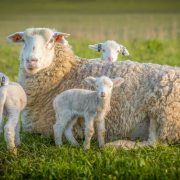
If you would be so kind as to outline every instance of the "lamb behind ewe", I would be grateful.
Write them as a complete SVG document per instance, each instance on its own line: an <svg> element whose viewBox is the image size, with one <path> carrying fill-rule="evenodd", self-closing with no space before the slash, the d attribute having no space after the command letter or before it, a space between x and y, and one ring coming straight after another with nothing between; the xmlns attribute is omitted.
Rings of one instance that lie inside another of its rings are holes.
<svg viewBox="0 0 180 180"><path fill-rule="evenodd" d="M125 56L129 56L129 52L128 51L124 46L119 44L116 42L112 40L108 40L103 43L93 44L95 45L89 45L89 49L90 48L97 51L102 53L101 58L101 60L107 61L112 63L113 62L117 61L118 59L118 57L119 53L120 53Z"/></svg>
<svg viewBox="0 0 180 180"><path fill-rule="evenodd" d="M16 153L16 147L20 145L20 118L20 113L24 108L26 106L27 98L25 93L22 87L18 84L13 82L9 82L9 83L0 87L0 133L2 133L3 131L3 115L7 117L8 119L5 125L4 129L4 135L7 146L7 149L14 153Z"/></svg>
<svg viewBox="0 0 180 180"><path fill-rule="evenodd" d="M173 143L180 143L180 68L176 67L166 66L148 63L141 63L128 61L109 63L105 61L100 61L82 60L82 58L76 58L72 51L59 43L58 38L53 30L46 28L31 28L23 32L10 35L9 39L14 42L21 42L26 44L23 48L21 54L19 74L19 81L24 88L28 97L28 101L22 119L23 129L30 132L39 133L49 136L53 136L53 125L55 122L55 114L53 108L53 100L57 94L69 89L76 88L81 88L85 89L89 87L82 82L84 78L90 76L98 77L104 75L111 78L118 77L123 77L126 83L119 87L113 90L111 101L111 109L106 118L106 127L107 131L106 136L109 141L120 139L128 139L133 140L139 137L140 139L157 141Z"/></svg>
<svg viewBox="0 0 180 180"><path fill-rule="evenodd" d="M94 123L96 123L99 144L99 148L104 146L105 124L104 119L110 109L110 102L113 85L115 87L122 85L121 84L124 80L121 78L110 79L105 76L99 77L101 78L88 77L84 80L93 86L96 85L96 91L93 91L81 89L71 89L63 92L54 99L53 104L54 109L56 114L56 122L54 126L53 125L54 130L55 142L58 146L62 144L62 135L65 130L65 135L69 142L73 145L78 145L78 143L74 137L72 132L72 128L75 123L79 117L83 117L85 121L85 136L84 149L90 149L90 142L92 137L94 133Z"/></svg>

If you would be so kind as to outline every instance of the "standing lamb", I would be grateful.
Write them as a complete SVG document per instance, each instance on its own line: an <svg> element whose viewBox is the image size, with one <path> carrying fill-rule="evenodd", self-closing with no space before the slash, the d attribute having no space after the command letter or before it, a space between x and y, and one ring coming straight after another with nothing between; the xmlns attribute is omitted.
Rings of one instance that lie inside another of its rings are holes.
<svg viewBox="0 0 180 180"><path fill-rule="evenodd" d="M3 131L3 115L7 117L8 119L5 125L4 129L4 134L5 140L7 144L7 149L14 153L16 153L16 147L20 145L20 118L20 112L24 109L26 105L27 99L26 95L22 87L18 84L13 82L10 82L0 87L0 133L2 133ZM1 77L1 73L0 75Z"/></svg>
<svg viewBox="0 0 180 180"><path fill-rule="evenodd" d="M49 136L53 136L53 125L55 122L55 114L53 108L53 100L57 94L69 89L76 88L80 88L87 89L87 85L83 83L83 78L90 76L98 77L104 75L111 78L118 77L123 77L126 83L119 87L113 90L111 101L111 109L106 118L106 127L107 131L106 136L109 141L120 139L128 139L133 140L138 137L143 140L148 140L175 143L180 142L180 68L147 63L141 63L129 61L110 63L103 61L82 60L81 58L77 58L70 49L65 47L59 42L56 34L53 30L46 28L31 28L21 33L16 33L7 37L13 42L26 42L21 52L19 75L19 81L24 88L28 97L28 101L22 119L23 129L30 132L39 133Z"/></svg>
<svg viewBox="0 0 180 180"><path fill-rule="evenodd" d="M125 56L129 56L129 52L128 51L123 45L119 44L116 42L112 40L108 40L103 43L93 44L95 45L89 45L89 49L90 48L97 51L102 53L101 56L101 60L107 61L111 63L114 62L116 62L118 59L119 52L120 53Z"/></svg>
<svg viewBox="0 0 180 180"><path fill-rule="evenodd" d="M104 119L110 109L110 102L112 90L113 86L116 87L122 84L124 80L121 78L110 79L105 76L99 77L101 78L88 77L84 80L93 86L96 85L96 91L93 91L81 89L71 89L63 92L54 99L53 104L54 109L56 114L56 122L54 126L53 125L55 140L56 145L62 145L62 135L65 130L65 135L69 142L73 145L78 145L78 143L74 137L72 131L73 126L76 122L79 117L83 117L85 121L85 136L84 149L90 149L90 142L92 137L94 133L94 123L96 123L99 144L99 148L104 146L105 124Z"/></svg>

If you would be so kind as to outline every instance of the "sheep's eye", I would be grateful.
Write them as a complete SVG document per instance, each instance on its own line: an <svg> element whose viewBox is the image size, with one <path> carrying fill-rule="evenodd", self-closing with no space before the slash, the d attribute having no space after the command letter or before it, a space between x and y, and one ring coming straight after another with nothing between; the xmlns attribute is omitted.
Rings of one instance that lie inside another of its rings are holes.
<svg viewBox="0 0 180 180"><path fill-rule="evenodd" d="M53 43L54 41L54 39L52 37L49 42L49 43Z"/></svg>

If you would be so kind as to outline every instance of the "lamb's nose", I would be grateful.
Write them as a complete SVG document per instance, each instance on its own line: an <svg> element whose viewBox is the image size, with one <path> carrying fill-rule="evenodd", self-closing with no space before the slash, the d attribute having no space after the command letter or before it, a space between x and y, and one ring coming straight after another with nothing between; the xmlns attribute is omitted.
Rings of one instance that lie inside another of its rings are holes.
<svg viewBox="0 0 180 180"><path fill-rule="evenodd" d="M101 97L105 97L106 96L105 92L101 92Z"/></svg>

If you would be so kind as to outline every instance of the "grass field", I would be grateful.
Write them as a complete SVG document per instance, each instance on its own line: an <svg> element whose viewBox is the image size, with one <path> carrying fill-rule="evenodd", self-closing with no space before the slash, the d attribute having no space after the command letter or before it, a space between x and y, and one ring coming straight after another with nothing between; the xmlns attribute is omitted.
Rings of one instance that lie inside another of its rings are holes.
<svg viewBox="0 0 180 180"><path fill-rule="evenodd" d="M54 28L72 34L68 41L72 46L75 53L79 56L87 58L99 57L99 54L89 49L88 44L100 42L109 39L114 39L126 46L131 54L128 59L136 61L171 65L180 67L180 2L177 0L156 0L147 1L139 0L135 1L131 0L114 0L110 1L106 0L80 1L60 1L56 0L22 1L2 0L0 3L1 8L0 15L0 71L4 72L13 80L17 80L18 73L20 45L7 44L5 36L16 31L21 31L28 27L35 27L42 26ZM74 148L66 144L62 148L55 147L53 140L39 135L34 135L26 133L22 133L22 146L19 148L17 156L13 156L7 152L4 140L2 135L0 135L0 179L164 179L180 179L180 145L176 145L168 146L160 145L156 148L145 148L134 150L113 149L99 150L95 141L93 142L92 149L86 153L82 148ZM126 58L120 55L119 60L126 60Z"/></svg>

